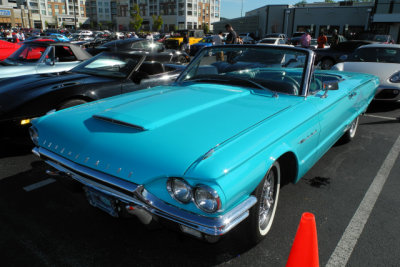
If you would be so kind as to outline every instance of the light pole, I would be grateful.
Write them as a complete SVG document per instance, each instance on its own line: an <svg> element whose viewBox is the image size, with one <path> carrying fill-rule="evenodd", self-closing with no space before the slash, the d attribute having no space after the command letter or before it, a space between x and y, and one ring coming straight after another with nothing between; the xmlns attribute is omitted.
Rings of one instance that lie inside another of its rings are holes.
<svg viewBox="0 0 400 267"><path fill-rule="evenodd" d="M76 0L73 0L73 4L74 16L74 23L75 27L74 25L75 29L74 28L75 32L77 29L76 14L76 9L75 4L76 6Z"/></svg>

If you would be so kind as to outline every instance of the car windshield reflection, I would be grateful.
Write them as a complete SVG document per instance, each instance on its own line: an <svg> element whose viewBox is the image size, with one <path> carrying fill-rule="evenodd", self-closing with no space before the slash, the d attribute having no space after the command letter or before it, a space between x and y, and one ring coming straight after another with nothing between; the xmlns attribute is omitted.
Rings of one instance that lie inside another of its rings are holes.
<svg viewBox="0 0 400 267"><path fill-rule="evenodd" d="M85 74L89 74L98 76L102 76L120 78L127 78L132 72L139 62L140 56L110 53L103 53L91 59L80 64L70 71Z"/></svg>
<svg viewBox="0 0 400 267"><path fill-rule="evenodd" d="M20 62L27 62L31 63L38 62L42 55L45 51L47 47L46 46L34 45L24 45L16 51L10 56L6 59L9 61Z"/></svg>
<svg viewBox="0 0 400 267"><path fill-rule="evenodd" d="M186 70L178 80L178 84L193 81L197 82L214 83L234 85L283 93L291 95L300 95L303 82L303 78L307 63L307 52L298 49L277 47L231 46L229 47L213 47L202 50L198 57L190 64Z"/></svg>

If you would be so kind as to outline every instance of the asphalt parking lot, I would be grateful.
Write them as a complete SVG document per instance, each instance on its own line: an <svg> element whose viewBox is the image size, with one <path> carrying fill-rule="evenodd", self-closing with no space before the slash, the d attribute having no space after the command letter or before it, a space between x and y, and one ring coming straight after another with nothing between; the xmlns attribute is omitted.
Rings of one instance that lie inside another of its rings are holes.
<svg viewBox="0 0 400 267"><path fill-rule="evenodd" d="M220 265L243 266L284 266L288 257L293 239L302 213L307 211L315 214L318 234L320 263L322 267L344 258L348 266L398 266L400 261L400 208L400 159L398 155L400 128L400 103L372 103L366 115L361 118L356 138L351 144L334 146L304 177L299 183L286 185L281 189L276 218L268 236L258 246L250 247L246 242L246 233L241 226L216 244L208 244L162 227L147 228L135 219L116 219L89 205L81 193L69 190L64 182L50 179L45 173L46 165L30 153L30 149L23 141L12 138L1 138L0 145L0 261L3 266L207 266ZM374 186L379 179L382 190Z"/></svg>

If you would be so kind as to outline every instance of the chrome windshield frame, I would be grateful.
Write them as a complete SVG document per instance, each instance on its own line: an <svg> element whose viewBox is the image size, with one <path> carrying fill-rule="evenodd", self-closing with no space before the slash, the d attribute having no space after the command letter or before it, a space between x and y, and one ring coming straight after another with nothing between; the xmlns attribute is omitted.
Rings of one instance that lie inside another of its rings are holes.
<svg viewBox="0 0 400 267"><path fill-rule="evenodd" d="M300 86L301 92L298 96L306 97L308 94L310 84L312 75L314 70L315 52L309 49L288 46L282 45L266 46L256 45L239 45L224 45L210 46L202 48L201 52L196 55L195 57L178 77L175 83L180 85L184 76L186 76L188 72L192 70L193 65L198 64L202 57L202 55L208 53L209 50L219 48L226 48L249 47L271 49L288 50L305 53L306 57L306 61L304 67L302 79L302 82Z"/></svg>

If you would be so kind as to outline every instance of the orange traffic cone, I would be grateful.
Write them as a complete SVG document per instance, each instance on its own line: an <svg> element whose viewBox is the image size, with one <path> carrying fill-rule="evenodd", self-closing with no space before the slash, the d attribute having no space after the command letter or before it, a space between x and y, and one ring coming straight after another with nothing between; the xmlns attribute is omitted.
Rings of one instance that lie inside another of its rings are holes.
<svg viewBox="0 0 400 267"><path fill-rule="evenodd" d="M318 244L316 226L315 218L313 214L307 212L302 214L301 220L290 252L289 258L287 262L286 267L319 267Z"/></svg>

